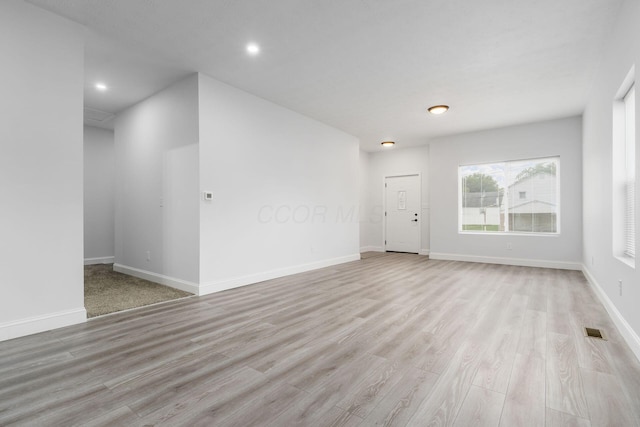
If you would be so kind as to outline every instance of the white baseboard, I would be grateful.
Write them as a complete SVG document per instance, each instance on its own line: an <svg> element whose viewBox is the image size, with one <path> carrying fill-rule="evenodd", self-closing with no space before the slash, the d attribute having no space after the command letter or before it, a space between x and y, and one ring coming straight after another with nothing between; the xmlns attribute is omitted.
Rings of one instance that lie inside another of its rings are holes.
<svg viewBox="0 0 640 427"><path fill-rule="evenodd" d="M369 252L385 252L384 248L380 246L366 246L360 248L360 253ZM427 257L430 253L431 252L427 249L420 249L418 253L420 255L427 255Z"/></svg>
<svg viewBox="0 0 640 427"><path fill-rule="evenodd" d="M33 317L0 324L0 341L11 339L47 331L58 328L86 322L87 319L85 307Z"/></svg>
<svg viewBox="0 0 640 427"><path fill-rule="evenodd" d="M204 295L244 286L290 275L318 269L354 261L361 260L360 253L351 255L319 261L311 263L278 269L244 276L221 280L200 285L200 291L199 295Z"/></svg>
<svg viewBox="0 0 640 427"><path fill-rule="evenodd" d="M199 284L171 277L144 270L115 263L113 267L114 271L115 271L157 283L188 292L199 295Z"/></svg>
<svg viewBox="0 0 640 427"><path fill-rule="evenodd" d="M639 361L640 359L640 338L624 318L596 280L584 264L582 267L582 271L591 287L609 314L617 328Z"/></svg>
<svg viewBox="0 0 640 427"><path fill-rule="evenodd" d="M104 257L86 258L84 260L84 265L106 264L112 264L116 261L114 256L106 256L108 257Z"/></svg>
<svg viewBox="0 0 640 427"><path fill-rule="evenodd" d="M360 247L360 253L369 252L384 252L384 248L380 246L363 246L365 247Z"/></svg>
<svg viewBox="0 0 640 427"><path fill-rule="evenodd" d="M514 258L496 257L491 257L471 255L450 254L442 253L435 253L431 252L429 255L430 259L437 260L445 260L484 263L520 266L572 270L582 270L582 264L562 261L540 260Z"/></svg>

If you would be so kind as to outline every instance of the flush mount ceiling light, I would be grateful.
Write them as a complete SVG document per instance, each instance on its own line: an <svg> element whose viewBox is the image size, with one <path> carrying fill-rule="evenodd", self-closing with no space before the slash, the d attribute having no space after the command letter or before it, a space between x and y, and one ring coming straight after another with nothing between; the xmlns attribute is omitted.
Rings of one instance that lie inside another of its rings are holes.
<svg viewBox="0 0 640 427"><path fill-rule="evenodd" d="M429 108L428 107L428 112L435 115L439 115L444 113L448 111L449 107L450 106L444 105L436 105Z"/></svg>
<svg viewBox="0 0 640 427"><path fill-rule="evenodd" d="M254 43L249 43L246 47L247 52L252 55L255 55L259 53L260 49L258 45Z"/></svg>
<svg viewBox="0 0 640 427"><path fill-rule="evenodd" d="M106 91L108 89L107 85L101 82L99 82L95 84L95 88L100 91Z"/></svg>
<svg viewBox="0 0 640 427"><path fill-rule="evenodd" d="M384 141L380 144L384 147L390 147L394 146L395 142L393 141Z"/></svg>

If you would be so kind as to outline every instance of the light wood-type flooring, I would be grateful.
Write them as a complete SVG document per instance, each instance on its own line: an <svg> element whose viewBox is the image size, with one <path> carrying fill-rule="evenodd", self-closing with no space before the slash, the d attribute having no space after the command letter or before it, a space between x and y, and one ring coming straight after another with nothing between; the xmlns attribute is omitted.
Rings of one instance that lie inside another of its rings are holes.
<svg viewBox="0 0 640 427"><path fill-rule="evenodd" d="M640 426L640 366L580 272L429 260L422 256L403 254L366 254L363 260L201 297L195 297L99 318L83 324L0 343L0 425L53 426L296 426L551 426ZM607 341L583 337L583 326L600 328L608 335Z"/></svg>

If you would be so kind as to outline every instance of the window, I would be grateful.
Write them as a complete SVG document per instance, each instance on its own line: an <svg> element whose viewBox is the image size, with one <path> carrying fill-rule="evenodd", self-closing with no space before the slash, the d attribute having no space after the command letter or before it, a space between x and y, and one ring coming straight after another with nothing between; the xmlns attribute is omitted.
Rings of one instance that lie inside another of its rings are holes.
<svg viewBox="0 0 640 427"><path fill-rule="evenodd" d="M625 188L625 217L624 221L625 239L625 243L624 254L631 258L635 258L635 89L633 84L623 99L625 110L625 173L626 177Z"/></svg>
<svg viewBox="0 0 640 427"><path fill-rule="evenodd" d="M632 86L622 100L624 104L624 136L625 168L624 197L624 255L634 259L636 255L636 167L636 131L635 126L636 116L635 85Z"/></svg>
<svg viewBox="0 0 640 427"><path fill-rule="evenodd" d="M545 158L460 166L459 171L459 230L463 232L518 233L558 233L559 207L559 157Z"/></svg>
<svg viewBox="0 0 640 427"><path fill-rule="evenodd" d="M635 268L635 255L636 237L635 233L636 205L635 189L636 173L635 99L634 68L632 68L625 79L619 90L613 105L613 145L612 149L613 167L613 187L612 196L613 218L613 245L614 255L631 266Z"/></svg>

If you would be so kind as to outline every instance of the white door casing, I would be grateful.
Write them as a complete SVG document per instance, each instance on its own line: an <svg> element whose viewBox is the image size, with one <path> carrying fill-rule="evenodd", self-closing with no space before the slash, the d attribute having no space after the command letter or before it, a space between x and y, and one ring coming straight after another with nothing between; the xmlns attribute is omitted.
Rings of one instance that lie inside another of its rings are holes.
<svg viewBox="0 0 640 427"><path fill-rule="evenodd" d="M391 176L385 177L385 251L419 253L420 246L421 200L420 175Z"/></svg>

